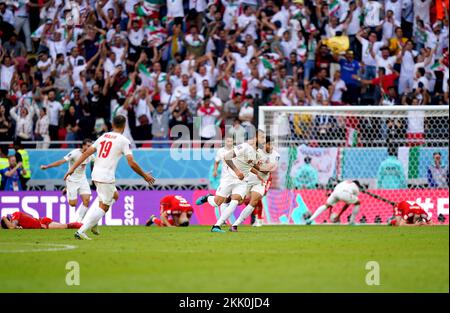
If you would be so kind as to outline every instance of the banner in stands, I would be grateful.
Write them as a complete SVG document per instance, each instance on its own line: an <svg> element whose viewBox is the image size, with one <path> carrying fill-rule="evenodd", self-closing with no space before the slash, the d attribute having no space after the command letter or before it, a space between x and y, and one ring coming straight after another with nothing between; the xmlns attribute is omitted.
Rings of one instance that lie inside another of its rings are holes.
<svg viewBox="0 0 450 313"><path fill-rule="evenodd" d="M195 200L199 197L213 191L199 190L197 191L122 191L118 200L102 221L102 225L143 225L151 214L159 215L159 200L163 197L170 194L179 195L185 198L194 208L194 214L190 224L199 225L212 225L220 214L219 210L214 208L207 204L200 206L195 205ZM264 219L267 224L304 224L303 215L307 210L312 212L326 201L325 191L321 190L271 190L263 200L264 210ZM0 215L4 216L19 210L37 217L47 216L58 222L65 223L74 220L76 212L68 207L66 197L59 192L53 191L34 191L32 192L0 192ZM445 219L445 223L448 224L449 204L449 195L448 190L440 189L425 189L423 190L373 190L372 192L394 201L409 200L417 201L423 208L431 214L434 222L438 224L438 216L442 215ZM364 217L366 223L374 223L377 216L384 224L392 214L392 206L361 193L361 210L357 218L358 222ZM324 212L315 222L322 223L329 220L329 212ZM233 222L244 207L240 206L231 218ZM94 191L91 207L98 205L98 199ZM344 214L342 222L346 222L349 212ZM338 205L335 210L341 209ZM248 218L246 224L250 223Z"/></svg>

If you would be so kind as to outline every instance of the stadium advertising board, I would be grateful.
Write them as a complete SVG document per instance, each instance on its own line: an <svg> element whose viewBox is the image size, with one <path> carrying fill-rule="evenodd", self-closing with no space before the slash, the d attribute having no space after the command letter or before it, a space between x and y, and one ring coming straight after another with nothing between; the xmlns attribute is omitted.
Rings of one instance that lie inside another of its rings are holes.
<svg viewBox="0 0 450 313"><path fill-rule="evenodd" d="M114 204L112 211L108 212L102 221L102 225L143 225L151 214L159 215L159 199L170 194L180 195L194 206L194 214L190 224L199 225L212 225L216 220L220 212L207 204L200 206L195 205L195 199L212 191L200 190L196 191L121 191L119 200ZM313 211L326 200L326 193L322 190L271 190L263 200L264 208L264 219L266 224L300 224L304 223L303 214L308 210ZM37 217L47 216L59 222L64 223L75 220L75 211L69 208L66 197L59 192L51 191L34 191L32 192L0 192L0 212L2 216L12 213L18 210L26 212ZM423 189L419 190L375 190L371 192L394 201L413 200L420 204L432 217L433 222L439 223L438 219L439 215L445 218L444 224L448 224L449 204L449 194L447 189ZM372 224L378 216L384 224L392 214L392 206L364 194L360 194L361 210L356 219L358 223L365 216L365 223ZM329 220L328 212L325 212L317 218L316 223L322 223ZM94 191L91 206L98 206L98 199ZM236 219L243 207L242 205L230 219ZM347 216L351 211L343 215L342 223L346 222ZM341 209L338 204L334 210Z"/></svg>

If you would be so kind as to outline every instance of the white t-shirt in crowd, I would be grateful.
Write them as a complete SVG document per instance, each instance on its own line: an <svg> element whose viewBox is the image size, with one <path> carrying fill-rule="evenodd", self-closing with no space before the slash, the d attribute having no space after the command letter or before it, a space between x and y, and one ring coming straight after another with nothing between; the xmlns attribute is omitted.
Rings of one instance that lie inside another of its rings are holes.
<svg viewBox="0 0 450 313"><path fill-rule="evenodd" d="M60 102L56 101L48 101L43 105L46 107L48 116L49 116L49 124L53 126L58 126L59 118L59 112L64 109Z"/></svg>
<svg viewBox="0 0 450 313"><path fill-rule="evenodd" d="M386 75L388 75L392 73L392 69L394 65L396 62L396 56L391 56L386 59L382 58L380 55L376 55L376 61L377 69L381 67L384 67L386 71Z"/></svg>
<svg viewBox="0 0 450 313"><path fill-rule="evenodd" d="M346 85L344 81L341 78L340 80L336 82L333 93L331 97L331 101L334 102L341 102L343 93L346 89Z"/></svg>

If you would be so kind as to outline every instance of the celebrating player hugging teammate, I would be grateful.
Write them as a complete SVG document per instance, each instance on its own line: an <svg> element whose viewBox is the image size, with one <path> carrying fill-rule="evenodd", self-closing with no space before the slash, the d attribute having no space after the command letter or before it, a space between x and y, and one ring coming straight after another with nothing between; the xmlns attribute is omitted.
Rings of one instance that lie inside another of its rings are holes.
<svg viewBox="0 0 450 313"><path fill-rule="evenodd" d="M220 228L229 218L233 213L238 205L243 201L247 193L251 190L251 197L250 202L230 229L230 231L237 231L237 226L243 222L251 213L258 202L265 192L264 184L268 178L269 172L275 169L276 165L273 164L272 159L278 161L279 157L277 153L272 150L270 137L266 145L260 147L264 148L257 153L257 141L255 137L249 137L248 141L235 147L230 151L223 155L223 159L227 166L223 167L220 183L215 196L209 195L201 197L197 200L197 204L202 204L207 202L215 207L221 207L221 215L211 230L211 232L225 232ZM264 132L258 130L258 142L261 144L265 143ZM269 156L264 159L264 155ZM258 159L260 154L261 160ZM230 200L228 204L227 198Z"/></svg>
<svg viewBox="0 0 450 313"><path fill-rule="evenodd" d="M236 232L238 226L246 220L246 219L260 203L267 190L266 188L266 184L269 180L272 171L276 170L279 162L280 156L273 148L273 142L271 137L267 136L263 142L258 141L257 159L257 163L250 171L247 181L247 195L249 198L249 202L233 225L231 226L230 231Z"/></svg>
<svg viewBox="0 0 450 313"><path fill-rule="evenodd" d="M94 162L94 157L91 156L82 163L66 181L67 196L70 207L75 210L77 203L78 194L81 198L82 202L81 208L77 212L76 222L81 222L84 217L85 216L89 206L91 191L86 174L86 165ZM62 159L47 165L41 165L41 169L44 170L51 168L56 167L68 162L70 168L75 162L87 149L91 147L92 143L92 139L84 139L82 145L81 149L75 149L70 152Z"/></svg>
<svg viewBox="0 0 450 313"><path fill-rule="evenodd" d="M160 201L160 218L158 218L153 214L147 222L145 226L150 226L153 224L163 227L177 227L175 226L184 227L189 226L189 221L193 213L193 209L186 199L181 196L177 195L170 195L163 197Z"/></svg>
<svg viewBox="0 0 450 313"><path fill-rule="evenodd" d="M350 219L349 224L355 224L355 219L360 209L360 202L358 198L361 186L358 181L345 180L337 184L331 194L327 199L326 203L318 208L311 217L306 220L306 224L309 225L323 212L328 209L330 209L340 201L344 202L344 205L339 214L332 213L330 218L331 222L336 223L339 221L342 214L350 205L354 205Z"/></svg>
<svg viewBox="0 0 450 313"><path fill-rule="evenodd" d="M99 207L91 209L83 220L83 225L75 234L75 238L91 240L85 233L86 230L95 230L98 223L112 205L114 200L118 198L118 193L115 184L115 174L118 163L123 154L125 156L129 166L149 184L153 184L155 180L150 174L144 172L138 164L134 160L130 146L130 141L122 135L125 128L126 120L124 116L120 115L116 115L113 120L113 128L112 132L105 133L95 141L93 145L86 150L76 161L65 174L64 179L67 180L75 173L76 169L92 155L97 151L97 156L94 162L94 166L92 174L92 179L96 186L99 199Z"/></svg>

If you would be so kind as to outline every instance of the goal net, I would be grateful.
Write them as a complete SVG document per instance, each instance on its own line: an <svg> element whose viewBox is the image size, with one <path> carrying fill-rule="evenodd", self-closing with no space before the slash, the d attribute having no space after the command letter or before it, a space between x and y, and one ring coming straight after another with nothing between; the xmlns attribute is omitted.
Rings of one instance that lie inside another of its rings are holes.
<svg viewBox="0 0 450 313"><path fill-rule="evenodd" d="M271 189L263 201L265 217L265 222L269 224L302 224L306 215L325 203L329 194L337 182L344 180L357 180L370 192L393 202L408 200L417 202L432 215L433 221L437 223L448 223L448 122L449 112L447 106L387 106L383 107L367 106L284 107L278 106L260 106L258 114L258 127L276 139L276 148L281 156L279 167L273 178ZM361 209L356 219L357 224L386 223L393 213L392 205L361 192L360 197ZM316 219L315 223L330 223L330 211L326 211ZM351 207L341 215L340 223L347 223L351 213ZM336 214L340 211L342 204L338 204L332 209Z"/></svg>

